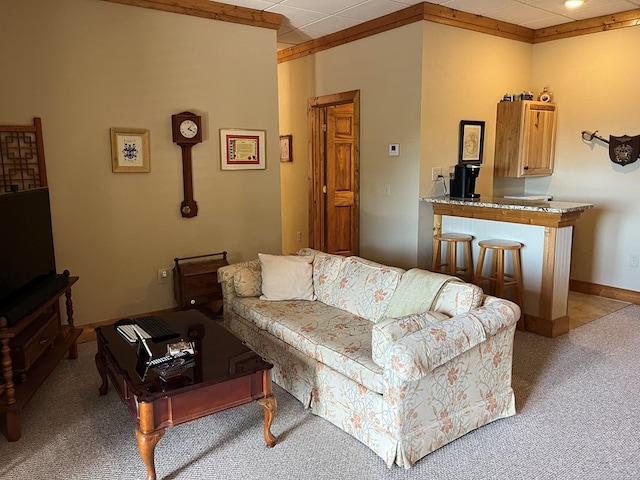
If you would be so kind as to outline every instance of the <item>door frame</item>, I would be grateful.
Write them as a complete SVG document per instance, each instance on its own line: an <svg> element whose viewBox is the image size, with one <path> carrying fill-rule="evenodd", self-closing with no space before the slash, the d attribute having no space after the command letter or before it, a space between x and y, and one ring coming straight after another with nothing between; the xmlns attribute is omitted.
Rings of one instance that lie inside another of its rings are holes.
<svg viewBox="0 0 640 480"><path fill-rule="evenodd" d="M308 157L309 161L308 172L309 216L309 237L310 247L322 251L326 251L325 219L325 195L322 189L325 185L325 136L326 128L325 107L343 104L352 103L354 111L354 170L355 174L354 189L354 219L356 233L354 241L354 250L359 253L360 180L360 90L354 90L335 94L316 97L308 99L307 115L308 125Z"/></svg>

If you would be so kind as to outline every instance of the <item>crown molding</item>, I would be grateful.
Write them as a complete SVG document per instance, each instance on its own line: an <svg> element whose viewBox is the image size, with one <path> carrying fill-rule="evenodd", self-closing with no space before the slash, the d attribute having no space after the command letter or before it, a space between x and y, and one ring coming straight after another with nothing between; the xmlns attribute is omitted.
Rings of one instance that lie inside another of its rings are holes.
<svg viewBox="0 0 640 480"><path fill-rule="evenodd" d="M273 29L278 30L283 20L283 15L243 7L235 6L213 1L205 0L102 0L110 2L193 16L215 20Z"/></svg>
<svg viewBox="0 0 640 480"><path fill-rule="evenodd" d="M473 14L452 9L427 2L423 2L401 10L326 36L278 51L278 63L285 62L344 44L419 21L429 21L521 41L533 43L535 30Z"/></svg>
<svg viewBox="0 0 640 480"><path fill-rule="evenodd" d="M563 24L541 29L535 31L534 43L539 43L577 36L607 31L640 25L640 9L636 9L627 11Z"/></svg>
<svg viewBox="0 0 640 480"><path fill-rule="evenodd" d="M535 30L473 14L455 10L439 5L424 2L394 13L381 17L345 30L278 51L278 63L285 62L405 25L422 20L457 27L532 44L640 25L640 9L562 24L557 26Z"/></svg>
<svg viewBox="0 0 640 480"><path fill-rule="evenodd" d="M533 44L640 25L640 9L636 9L589 19L576 21L536 30L426 2L424 2L329 35L278 51L277 56L278 63L286 62L416 22L427 21L456 27ZM278 30L283 20L283 15L207 0L102 0L110 2L211 19Z"/></svg>

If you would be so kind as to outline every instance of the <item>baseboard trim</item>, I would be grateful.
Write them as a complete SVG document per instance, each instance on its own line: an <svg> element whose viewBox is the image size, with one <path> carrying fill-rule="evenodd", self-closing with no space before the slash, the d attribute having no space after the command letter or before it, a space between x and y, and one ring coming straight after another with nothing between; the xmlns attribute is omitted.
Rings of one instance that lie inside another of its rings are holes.
<svg viewBox="0 0 640 480"><path fill-rule="evenodd" d="M571 279L569 286L570 290L575 292L598 296L632 303L640 305L640 292L602 285L581 281Z"/></svg>
<svg viewBox="0 0 640 480"><path fill-rule="evenodd" d="M562 335L568 333L570 329L569 318L567 315L552 320L546 319L546 320L532 315L524 314L524 330L550 338L554 338Z"/></svg>

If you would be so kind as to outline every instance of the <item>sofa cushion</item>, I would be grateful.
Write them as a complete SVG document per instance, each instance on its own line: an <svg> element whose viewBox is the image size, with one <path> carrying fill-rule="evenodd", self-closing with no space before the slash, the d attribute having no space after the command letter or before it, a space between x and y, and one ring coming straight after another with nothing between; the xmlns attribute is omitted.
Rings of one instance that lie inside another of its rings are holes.
<svg viewBox="0 0 640 480"><path fill-rule="evenodd" d="M262 330L266 330L267 323L271 317L271 311L269 307L273 306L277 306L282 302L276 302L260 300L259 297L237 297L232 299L227 308L229 308L237 314L255 325Z"/></svg>
<svg viewBox="0 0 640 480"><path fill-rule="evenodd" d="M317 357L318 361L363 386L370 390L380 394L384 393L383 368L375 363L372 358L371 345L371 331L372 323L364 319L360 319L363 324L355 325L351 321L348 331L342 336L324 339L317 347Z"/></svg>
<svg viewBox="0 0 640 480"><path fill-rule="evenodd" d="M236 295L240 297L254 297L262 295L261 284L262 282L260 269L258 264L257 268L243 267L239 268L233 275L233 284Z"/></svg>
<svg viewBox="0 0 640 480"><path fill-rule="evenodd" d="M322 254L316 254L314 258L313 269L314 292L319 300L330 305L330 300L338 282L338 277L346 258L338 255Z"/></svg>
<svg viewBox="0 0 640 480"><path fill-rule="evenodd" d="M373 326L371 338L372 350L372 358L379 366L384 366L386 359L386 354L390 345L401 338L412 333L435 324L448 318L445 314L437 312L422 312L424 313L412 314L397 318L392 318L384 319Z"/></svg>
<svg viewBox="0 0 640 480"><path fill-rule="evenodd" d="M452 317L458 315L467 313L472 309L477 307L482 304L484 294L482 289L475 285L466 283L448 282L443 288L440 294L437 298L433 310L444 313Z"/></svg>
<svg viewBox="0 0 640 480"><path fill-rule="evenodd" d="M382 317L387 308L393 294L404 271L399 268L380 266L372 262L366 262L358 257L348 257L343 263L334 289L327 301L328 304L340 308L360 317L365 318L375 323Z"/></svg>
<svg viewBox="0 0 640 480"><path fill-rule="evenodd" d="M313 256L313 276L314 292L318 300L324 303L330 304L330 299L336 284L343 263L346 259L346 257L334 254L330 254L309 248L303 248L298 251L298 255L305 256Z"/></svg>
<svg viewBox="0 0 640 480"><path fill-rule="evenodd" d="M379 393L383 393L382 368L373 361L371 355L371 334L372 322L321 302L291 301L274 302L262 301L256 298L235 298L231 304L232 310L296 349L348 377L358 381L370 389Z"/></svg>
<svg viewBox="0 0 640 480"><path fill-rule="evenodd" d="M262 294L260 298L264 300L315 300L313 289L312 267L313 257L286 255L273 255L258 253L261 266L262 286L261 285Z"/></svg>
<svg viewBox="0 0 640 480"><path fill-rule="evenodd" d="M384 316L388 318L396 318L404 316L433 310L437 299L446 284L450 282L462 282L459 278L439 273L432 272L425 270L415 268L409 270L403 274L398 286L393 295L385 312Z"/></svg>
<svg viewBox="0 0 640 480"><path fill-rule="evenodd" d="M371 333L372 323L365 319L319 302L311 303L312 308L308 309L289 301L289 314L267 322L267 331L277 337L327 366L379 393L383 393L382 368L373 362L371 354Z"/></svg>

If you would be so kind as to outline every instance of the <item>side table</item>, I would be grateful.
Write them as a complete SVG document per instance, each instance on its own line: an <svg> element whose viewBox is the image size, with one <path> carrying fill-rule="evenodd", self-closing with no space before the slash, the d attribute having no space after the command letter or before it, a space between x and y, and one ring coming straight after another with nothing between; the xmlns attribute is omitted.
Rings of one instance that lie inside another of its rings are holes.
<svg viewBox="0 0 640 480"><path fill-rule="evenodd" d="M228 265L227 252L222 252L174 259L175 265L173 269L174 279L174 295L179 308L184 309L201 307L212 302L222 302L222 290L217 278L217 271L219 267Z"/></svg>

